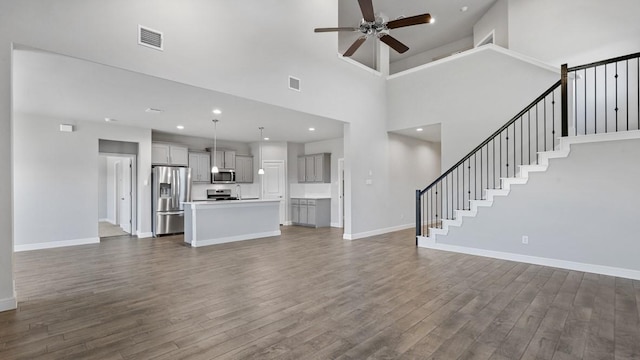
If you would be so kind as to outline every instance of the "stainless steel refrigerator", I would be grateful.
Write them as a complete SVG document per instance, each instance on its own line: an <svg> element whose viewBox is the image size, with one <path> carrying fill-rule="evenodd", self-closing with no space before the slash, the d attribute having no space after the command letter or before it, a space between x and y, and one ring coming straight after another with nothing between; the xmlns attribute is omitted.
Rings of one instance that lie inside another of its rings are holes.
<svg viewBox="0 0 640 360"><path fill-rule="evenodd" d="M174 167L158 166L153 168L152 175L152 210L153 230L154 236L169 234L184 233L184 209L183 202L191 201L191 169L183 167Z"/></svg>

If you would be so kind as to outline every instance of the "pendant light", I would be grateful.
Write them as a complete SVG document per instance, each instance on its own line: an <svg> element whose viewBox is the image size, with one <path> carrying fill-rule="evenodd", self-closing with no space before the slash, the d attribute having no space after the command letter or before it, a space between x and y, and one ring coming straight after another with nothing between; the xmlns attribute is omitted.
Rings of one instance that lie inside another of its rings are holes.
<svg viewBox="0 0 640 360"><path fill-rule="evenodd" d="M263 133L264 127L259 127L260 132L259 145L259 162L260 166L258 171L258 175L264 175L264 170L262 166L262 147Z"/></svg>
<svg viewBox="0 0 640 360"><path fill-rule="evenodd" d="M214 127L214 136L213 161L213 165L211 169L211 173L215 174L219 172L217 165L217 123L219 120L217 119L213 119Z"/></svg>

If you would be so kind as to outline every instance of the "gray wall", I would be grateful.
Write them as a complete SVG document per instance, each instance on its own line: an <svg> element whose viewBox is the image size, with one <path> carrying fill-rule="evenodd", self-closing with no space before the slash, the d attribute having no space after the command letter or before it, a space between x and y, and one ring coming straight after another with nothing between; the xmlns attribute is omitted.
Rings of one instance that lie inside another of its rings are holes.
<svg viewBox="0 0 640 360"><path fill-rule="evenodd" d="M508 0L498 0L473 27L473 45L477 46L479 42L483 40L487 35L494 31L494 44L505 48L509 47L508 9Z"/></svg>
<svg viewBox="0 0 640 360"><path fill-rule="evenodd" d="M640 153L640 140L625 140L621 141L572 145L569 157L552 160L546 173L532 173L527 184L513 187L508 197L497 198L491 208L481 208L476 218L464 218L462 228L451 227L448 236L437 237L439 243L576 262L629 269L640 271L640 243L639 239L640 227L638 205L640 201L640 163L637 158ZM529 236L529 245L524 245L521 241L523 235Z"/></svg>
<svg viewBox="0 0 640 360"><path fill-rule="evenodd" d="M451 43L410 56L390 63L390 73L393 74L428 63L453 54L454 53L464 51L473 48L473 37L470 36Z"/></svg>
<svg viewBox="0 0 640 360"><path fill-rule="evenodd" d="M388 81L387 93L389 130L399 130L439 123L441 124L442 159L442 170L445 171L478 145L559 79L559 74L546 68L529 63L494 45L487 45L468 52L464 55L408 73L399 74Z"/></svg>
<svg viewBox="0 0 640 360"><path fill-rule="evenodd" d="M534 0L509 0L508 10L509 48L513 50L556 66L567 63L571 66L579 65L640 51L640 42L638 38L640 31L640 22L637 17L640 12L640 2L636 0Z"/></svg>
<svg viewBox="0 0 640 360"><path fill-rule="evenodd" d="M98 159L98 219L102 220L106 220L108 217L107 206L108 208L107 187L108 177L107 160L107 156L100 155Z"/></svg>
<svg viewBox="0 0 640 360"><path fill-rule="evenodd" d="M15 245L21 245L98 238L99 200L99 191L95 191L99 182L98 153L99 138L135 142L140 145L140 152L138 156L138 232L147 233L151 231L150 204L151 131L97 122L73 122L76 131L69 133L58 132L58 127L61 122L55 119L33 115L15 114L14 128L15 134L14 155L15 163L14 182ZM43 181L42 174L47 174L47 180Z"/></svg>

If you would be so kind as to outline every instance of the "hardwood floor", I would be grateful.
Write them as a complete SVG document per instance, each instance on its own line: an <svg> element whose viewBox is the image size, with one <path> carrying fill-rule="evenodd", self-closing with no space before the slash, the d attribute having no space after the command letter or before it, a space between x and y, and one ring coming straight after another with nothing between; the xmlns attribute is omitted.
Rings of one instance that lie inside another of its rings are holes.
<svg viewBox="0 0 640 360"><path fill-rule="evenodd" d="M15 262L19 310L0 313L0 359L416 359L640 359L640 282L611 277L479 257L415 248L413 229L355 241L342 241L340 229L314 229L285 226L280 237L198 248L184 247L181 236L150 239L109 238L100 244L16 253Z"/></svg>

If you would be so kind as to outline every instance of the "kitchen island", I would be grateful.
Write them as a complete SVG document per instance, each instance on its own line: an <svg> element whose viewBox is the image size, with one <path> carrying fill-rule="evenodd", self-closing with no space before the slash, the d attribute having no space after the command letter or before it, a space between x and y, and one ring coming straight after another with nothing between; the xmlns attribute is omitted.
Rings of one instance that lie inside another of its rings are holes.
<svg viewBox="0 0 640 360"><path fill-rule="evenodd" d="M185 202L184 223L184 241L193 247L197 247L280 235L279 213L280 199L268 200L254 199L252 200L229 200Z"/></svg>

